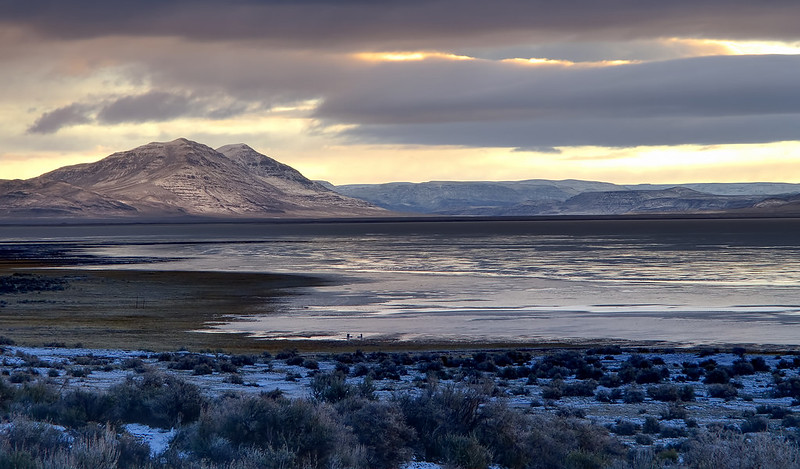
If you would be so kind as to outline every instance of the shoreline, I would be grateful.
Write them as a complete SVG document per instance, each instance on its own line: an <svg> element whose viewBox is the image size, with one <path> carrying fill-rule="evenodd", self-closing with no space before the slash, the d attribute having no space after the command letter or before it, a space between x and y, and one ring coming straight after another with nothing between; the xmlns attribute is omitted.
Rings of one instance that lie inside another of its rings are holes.
<svg viewBox="0 0 800 469"><path fill-rule="evenodd" d="M393 216L303 218L287 217L283 218L257 217L253 218L187 216L181 217L129 218L59 218L53 217L31 218L22 218L0 217L0 226L29 226L33 227L54 226L132 225L209 224L269 224L282 225L305 224L340 224L363 223L371 224L390 223L416 223L487 222L539 222L580 221L641 221L664 220L765 220L772 219L781 220L800 219L800 213L766 213L709 212L705 213L647 213L596 215L533 215L527 216L519 215L501 216L479 215L474 216L464 215L444 215L408 213L399 213Z"/></svg>

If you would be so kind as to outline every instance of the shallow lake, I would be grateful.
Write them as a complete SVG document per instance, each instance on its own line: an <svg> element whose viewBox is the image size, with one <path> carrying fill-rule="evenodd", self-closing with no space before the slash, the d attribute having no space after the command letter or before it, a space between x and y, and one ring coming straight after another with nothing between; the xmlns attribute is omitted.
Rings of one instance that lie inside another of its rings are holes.
<svg viewBox="0 0 800 469"><path fill-rule="evenodd" d="M88 255L119 257L169 258L169 262L116 265L112 268L316 274L336 281L329 286L306 288L300 295L287 298L277 313L215 326L216 331L246 332L264 338L333 339L391 339L508 341L614 339L641 341L668 341L684 344L715 343L800 344L800 219L681 220L653 219L647 220L518 220L286 223L231 223L29 226L0 226L0 243L48 243L73 245Z"/></svg>

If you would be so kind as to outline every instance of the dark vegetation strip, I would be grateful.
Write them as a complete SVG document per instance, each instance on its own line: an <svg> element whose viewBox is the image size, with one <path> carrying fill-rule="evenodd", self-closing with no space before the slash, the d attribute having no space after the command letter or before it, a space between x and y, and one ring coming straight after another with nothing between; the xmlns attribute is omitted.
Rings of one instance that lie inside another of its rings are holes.
<svg viewBox="0 0 800 469"><path fill-rule="evenodd" d="M113 367L108 360L91 356L77 357L69 368L54 366L43 376L36 370L50 366L32 355L16 354L23 363L0 379L0 405L5 423L0 431L0 467L305 468L395 468L412 459L440 462L450 468L479 469L494 464L510 469L567 468L713 468L799 468L798 419L790 406L759 405L738 424L718 423L700 426L690 418L684 403L696 400L696 389L723 385L737 391L735 378L757 373L773 373L772 395L794 398L793 406L800 404L800 357L786 355L773 368L760 356L748 357L744 349L732 350L739 358L722 367L709 355L685 362L679 371L668 369L660 357L632 354L612 371L603 364L611 354L621 354L619 347L580 351L562 350L539 356L520 350L462 353L340 353L325 358L336 363L333 371L320 372L318 358L287 350L275 355L207 355L187 353L164 353L150 356L176 370L191 370L195 374L229 373L233 378L240 367L277 362L305 368L311 379L309 399L289 399L277 390L254 394L223 393L209 398L198 387L171 374L154 370L140 359L127 359L118 366L131 372L128 378L103 392L63 387L56 378L70 375L78 379L99 367ZM648 416L643 425L622 419L606 427L582 418L578 409L550 405L551 413L534 413L511 405L512 390L499 387L503 380L548 381L541 397L555 402L569 395L636 404L646 399L667 403L660 419ZM152 458L148 448L122 430L127 422L177 430L177 436L165 453ZM418 376L416 389L394 392L378 400L375 382L406 377L412 371ZM773 420L780 420L781 430L771 431ZM622 444L626 437L635 437L636 445ZM670 443L655 443L656 438L669 439ZM347 378L364 377L357 384Z"/></svg>
<svg viewBox="0 0 800 469"><path fill-rule="evenodd" d="M0 467L150 468L396 468L413 458L444 463L446 467L470 469L487 468L491 463L514 469L530 468L739 467L794 468L799 461L797 443L785 436L767 433L747 434L732 429L720 428L693 431L682 443L668 447L627 448L605 428L568 415L530 415L509 407L504 400L493 399L493 384L479 379L452 386L429 385L415 393L399 393L387 400L376 400L370 385L347 385L340 373L318 374L313 383L313 399L287 399L278 392L265 392L258 396L224 395L214 399L205 398L197 387L163 374L147 372L131 378L104 393L75 390L64 393L44 380L14 386L0 379L0 403L7 423L0 439ZM148 447L121 430L123 422L136 422L158 427L177 427L177 436L165 453L152 458Z"/></svg>

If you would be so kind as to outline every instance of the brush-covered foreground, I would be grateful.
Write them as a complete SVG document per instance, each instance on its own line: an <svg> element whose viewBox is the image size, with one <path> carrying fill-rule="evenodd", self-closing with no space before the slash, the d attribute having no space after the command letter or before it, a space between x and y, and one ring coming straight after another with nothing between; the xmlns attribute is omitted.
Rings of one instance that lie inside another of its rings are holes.
<svg viewBox="0 0 800 469"><path fill-rule="evenodd" d="M417 461L434 462L449 468L737 468L800 468L800 413L794 413L800 403L800 356L749 354L743 349L682 352L616 349L527 351L523 350L461 352L302 354L292 351L254 356L180 352L160 353L70 349L59 347L33 349L8 345L3 349L0 382L0 467L37 468L395 468Z"/></svg>

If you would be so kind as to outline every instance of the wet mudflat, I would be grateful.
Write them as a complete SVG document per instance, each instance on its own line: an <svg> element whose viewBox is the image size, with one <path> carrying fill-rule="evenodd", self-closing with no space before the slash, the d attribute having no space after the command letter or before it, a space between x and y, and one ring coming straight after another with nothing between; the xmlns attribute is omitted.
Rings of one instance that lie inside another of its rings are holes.
<svg viewBox="0 0 800 469"><path fill-rule="evenodd" d="M257 344L241 334L210 334L197 331L215 324L232 321L239 317L255 318L272 313L278 304L295 289L325 283L318 278L287 275L200 272L80 270L76 269L35 269L28 266L23 270L10 269L0 270L0 279L10 286L6 292L0 292L0 334L19 342L38 345L57 343L98 348L142 348L152 350L172 350L180 348L240 350L257 348Z"/></svg>

